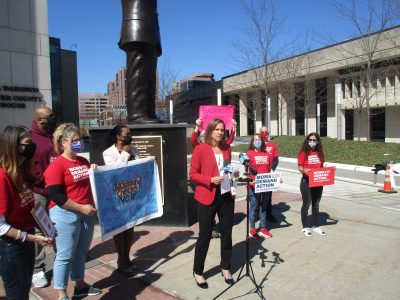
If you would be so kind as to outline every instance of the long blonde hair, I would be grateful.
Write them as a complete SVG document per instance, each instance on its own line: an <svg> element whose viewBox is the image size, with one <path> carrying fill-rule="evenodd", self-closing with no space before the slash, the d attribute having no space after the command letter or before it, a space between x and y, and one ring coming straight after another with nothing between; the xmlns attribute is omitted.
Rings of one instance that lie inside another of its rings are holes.
<svg viewBox="0 0 400 300"><path fill-rule="evenodd" d="M63 123L57 127L53 134L53 140L54 148L57 153L58 154L62 154L63 150L61 143L64 139L70 141L71 139L71 135L75 133L79 133L78 128L72 123Z"/></svg>
<svg viewBox="0 0 400 300"><path fill-rule="evenodd" d="M7 126L0 135L0 167L4 168L11 181L16 188L21 191L25 188L21 186L20 178L24 178L24 180L30 184L33 184L35 178L33 173L34 171L34 159L25 159L21 165L19 165L18 148L20 141L25 135L30 134L30 129L24 126Z"/></svg>

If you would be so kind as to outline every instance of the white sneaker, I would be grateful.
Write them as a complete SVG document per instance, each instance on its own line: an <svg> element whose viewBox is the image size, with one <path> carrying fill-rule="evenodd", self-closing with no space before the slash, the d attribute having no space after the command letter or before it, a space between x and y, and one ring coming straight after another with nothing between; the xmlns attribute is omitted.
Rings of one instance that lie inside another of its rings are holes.
<svg viewBox="0 0 400 300"><path fill-rule="evenodd" d="M47 278L44 272L42 271L39 272L33 275L32 280L33 285L37 288L41 288L45 287L49 285Z"/></svg>
<svg viewBox="0 0 400 300"><path fill-rule="evenodd" d="M325 236L326 234L326 232L322 229L321 225L320 227L315 227L314 226L313 231L319 233L320 235Z"/></svg>
<svg viewBox="0 0 400 300"><path fill-rule="evenodd" d="M313 236L312 235L311 229L306 227L307 228L303 228L302 231L305 236L309 237Z"/></svg>

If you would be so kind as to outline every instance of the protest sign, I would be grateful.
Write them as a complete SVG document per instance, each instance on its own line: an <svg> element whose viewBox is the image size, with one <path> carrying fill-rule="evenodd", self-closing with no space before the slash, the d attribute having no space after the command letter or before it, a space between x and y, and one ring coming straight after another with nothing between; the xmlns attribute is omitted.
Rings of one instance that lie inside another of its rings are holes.
<svg viewBox="0 0 400 300"><path fill-rule="evenodd" d="M278 190L280 186L280 174L276 173L263 173L261 174L257 174L255 180L255 193L259 193L273 191L278 191Z"/></svg>
<svg viewBox="0 0 400 300"><path fill-rule="evenodd" d="M136 225L146 221L163 215L161 191L158 170L154 157L150 157L132 161L122 165L104 166L98 167L94 170L90 169L89 174L93 195L98 212L99 221L101 229L102 240L106 240L110 237Z"/></svg>
<svg viewBox="0 0 400 300"><path fill-rule="evenodd" d="M334 184L334 181L335 171L334 167L325 167L327 168L322 168L310 169L309 174L309 187L314 187Z"/></svg>
<svg viewBox="0 0 400 300"><path fill-rule="evenodd" d="M231 130L232 128L232 122L234 111L234 106L228 105L219 106L215 105L201 105L199 108L199 116L202 120L202 122L199 127L201 131L205 130L207 127L209 122L216 118L218 118L224 121L226 130Z"/></svg>
<svg viewBox="0 0 400 300"><path fill-rule="evenodd" d="M41 203L37 202L34 206L31 211L32 216L33 216L40 228L42 232L45 236L54 240L56 234L56 230L48 214Z"/></svg>

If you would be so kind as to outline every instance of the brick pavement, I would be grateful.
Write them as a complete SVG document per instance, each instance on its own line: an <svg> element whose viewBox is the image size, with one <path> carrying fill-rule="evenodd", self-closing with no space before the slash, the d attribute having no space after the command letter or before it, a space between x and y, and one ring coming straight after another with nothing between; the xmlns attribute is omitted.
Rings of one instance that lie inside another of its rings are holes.
<svg viewBox="0 0 400 300"><path fill-rule="evenodd" d="M162 265L164 261L178 257L172 253L177 246L188 241L190 239L195 239L198 231L198 225L197 223L189 227L171 227L139 226L135 227L134 243L131 249L131 253L135 264L139 265L139 273L131 277L123 274L116 270L116 261L117 257L112 239L102 243L98 231L98 225L95 234L88 256L86 265L85 278L88 282L103 290L101 295L88 297L88 299L95 299L179 299L167 292L153 286L153 283L157 281L163 274L157 272L158 266ZM32 299L57 299L57 295L52 286L44 288L32 288ZM298 200L300 196L292 194L278 192L274 193L273 202L275 208L284 207L283 202L288 202ZM246 208L246 201L238 201L235 206L236 222L240 222L243 218L243 214ZM49 263L54 257L53 249L48 249L48 259ZM68 287L68 294L72 296L73 290L73 284L71 281ZM5 293L2 284L0 286L0 299L3 299ZM52 272L51 269L46 272L51 276ZM187 251L194 251L192 247ZM191 265L186 267L190 269ZM151 254L151 258L147 257Z"/></svg>

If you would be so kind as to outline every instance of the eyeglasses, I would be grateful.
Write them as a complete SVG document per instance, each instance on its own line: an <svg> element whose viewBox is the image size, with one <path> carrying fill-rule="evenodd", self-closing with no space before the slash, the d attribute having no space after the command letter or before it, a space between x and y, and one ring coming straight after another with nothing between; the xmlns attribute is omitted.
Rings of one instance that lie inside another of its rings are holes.
<svg viewBox="0 0 400 300"><path fill-rule="evenodd" d="M269 133L266 131L261 131L261 133Z"/></svg>
<svg viewBox="0 0 400 300"><path fill-rule="evenodd" d="M316 139L310 139L312 138L308 139L308 141L319 141Z"/></svg>

